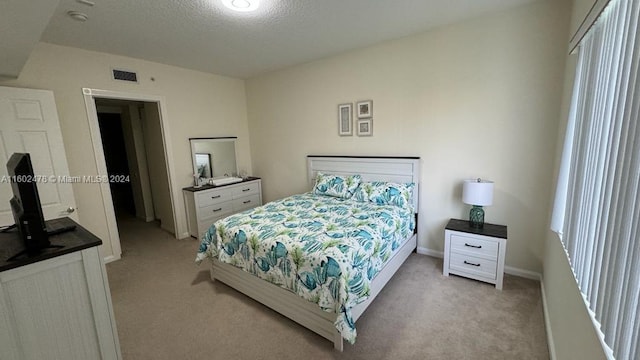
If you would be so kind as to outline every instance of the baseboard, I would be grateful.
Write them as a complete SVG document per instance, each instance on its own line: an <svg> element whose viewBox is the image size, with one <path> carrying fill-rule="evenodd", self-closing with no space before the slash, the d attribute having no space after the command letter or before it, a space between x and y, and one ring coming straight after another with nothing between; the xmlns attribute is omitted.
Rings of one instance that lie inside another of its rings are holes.
<svg viewBox="0 0 640 360"><path fill-rule="evenodd" d="M545 290L544 287L544 280L542 277L540 280L541 293L543 310L543 314L545 325L545 329L546 333L550 360L556 360L555 345L553 338L551 325L550 322L550 317L548 312L548 308Z"/></svg>
<svg viewBox="0 0 640 360"><path fill-rule="evenodd" d="M439 258L443 258L444 257L444 253L439 251L432 250L427 248L417 246L416 251L419 254L426 255Z"/></svg>
<svg viewBox="0 0 640 360"><path fill-rule="evenodd" d="M504 268L504 272L508 274L517 276L530 279L535 280L542 282L542 275L539 273L509 266L505 266Z"/></svg>
<svg viewBox="0 0 640 360"><path fill-rule="evenodd" d="M105 257L104 256L103 260L105 264L118 260L121 258L120 256L110 255Z"/></svg>
<svg viewBox="0 0 640 360"><path fill-rule="evenodd" d="M542 280L542 276L540 273L508 266L504 266L504 272L508 274L530 279L540 281ZM439 258L444 258L444 253L440 251L433 250L428 248L418 246L416 250L418 254L426 255Z"/></svg>

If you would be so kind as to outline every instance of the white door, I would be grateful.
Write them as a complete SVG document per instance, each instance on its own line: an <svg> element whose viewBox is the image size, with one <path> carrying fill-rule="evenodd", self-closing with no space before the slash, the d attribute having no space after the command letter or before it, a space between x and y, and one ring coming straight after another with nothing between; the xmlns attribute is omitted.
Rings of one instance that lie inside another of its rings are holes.
<svg viewBox="0 0 640 360"><path fill-rule="evenodd" d="M69 173L53 92L46 90L39 90L4 87L0 87L0 179L6 180L7 173L6 164L9 157L15 152L25 152L30 153L35 175L41 180L37 185L40 199L45 219L50 219L68 216L77 221L76 207L71 182L64 183L60 181L66 176L68 180ZM7 225L15 223L13 217L9 201L13 195L10 183L0 180L0 225Z"/></svg>

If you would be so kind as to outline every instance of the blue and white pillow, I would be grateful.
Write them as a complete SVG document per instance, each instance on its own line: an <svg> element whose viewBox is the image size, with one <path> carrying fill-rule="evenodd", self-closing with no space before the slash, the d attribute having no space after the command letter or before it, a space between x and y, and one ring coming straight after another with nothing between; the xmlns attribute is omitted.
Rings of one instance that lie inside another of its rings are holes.
<svg viewBox="0 0 640 360"><path fill-rule="evenodd" d="M361 175L353 175L345 176L326 174L318 172L316 176L316 182L313 191L314 194L330 196L347 199L350 198L361 183Z"/></svg>
<svg viewBox="0 0 640 360"><path fill-rule="evenodd" d="M381 205L393 205L404 208L410 208L413 204L412 200L415 183L407 183L403 184L388 182L373 181L375 182L362 182L351 199L362 202L372 202Z"/></svg>

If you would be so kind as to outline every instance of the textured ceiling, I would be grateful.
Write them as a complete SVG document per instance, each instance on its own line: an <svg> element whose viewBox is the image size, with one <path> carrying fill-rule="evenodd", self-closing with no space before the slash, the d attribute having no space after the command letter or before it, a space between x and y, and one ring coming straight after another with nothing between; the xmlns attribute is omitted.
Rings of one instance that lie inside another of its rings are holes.
<svg viewBox="0 0 640 360"><path fill-rule="evenodd" d="M128 56L232 77L245 78L385 41L425 31L431 28L534 1L530 0L263 0L255 13L234 13L223 6L219 0L95 0L95 6L88 6L73 0L61 0L41 38L45 42ZM72 20L65 14L69 9L85 12L90 17L85 23Z"/></svg>

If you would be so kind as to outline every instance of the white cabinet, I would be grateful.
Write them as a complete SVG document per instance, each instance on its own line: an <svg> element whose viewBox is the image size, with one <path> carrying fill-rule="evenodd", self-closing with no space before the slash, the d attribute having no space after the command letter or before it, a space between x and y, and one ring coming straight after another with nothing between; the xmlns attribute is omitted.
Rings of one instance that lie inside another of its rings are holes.
<svg viewBox="0 0 640 360"><path fill-rule="evenodd" d="M0 236L2 243L0 250L0 322L0 359L6 360L31 359L71 360L100 359L108 360L121 359L119 344L106 272L98 247L102 242L79 226L75 231L50 237L51 243L65 246L60 249L46 250L39 256L12 261L4 261L7 254L15 254L18 247L4 247L14 240L10 236L18 236L14 233Z"/></svg>
<svg viewBox="0 0 640 360"><path fill-rule="evenodd" d="M445 229L445 251L443 265L443 275L454 274L494 284L501 291L503 284L504 262L506 250L507 230L506 226L490 224L486 224L480 229L471 227L468 221L463 220L451 219Z"/></svg>
<svg viewBox="0 0 640 360"><path fill-rule="evenodd" d="M257 178L250 178L240 183L218 186L214 186L206 185L200 188L196 188L190 187L183 189L188 222L189 232L191 236L200 239L213 223L218 220L229 215L262 205L261 179Z"/></svg>

